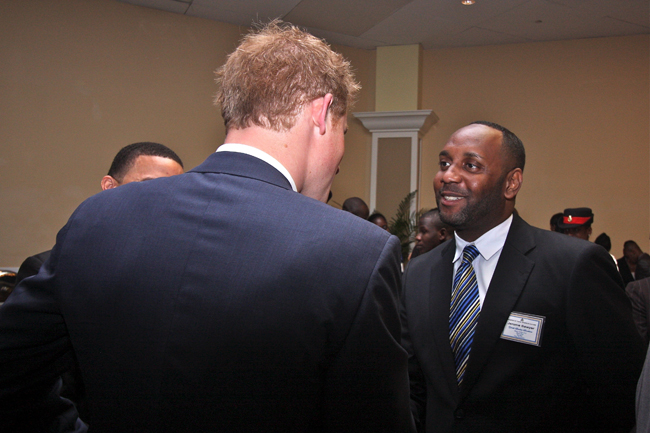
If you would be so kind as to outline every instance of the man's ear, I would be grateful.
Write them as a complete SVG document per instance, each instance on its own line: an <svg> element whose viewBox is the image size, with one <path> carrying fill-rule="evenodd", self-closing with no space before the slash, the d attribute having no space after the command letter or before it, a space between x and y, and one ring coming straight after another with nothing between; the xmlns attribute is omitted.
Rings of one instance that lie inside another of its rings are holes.
<svg viewBox="0 0 650 433"><path fill-rule="evenodd" d="M101 186L102 190L113 189L111 188L115 188L120 185L119 184L112 176L107 175L102 178L101 182Z"/></svg>
<svg viewBox="0 0 650 433"><path fill-rule="evenodd" d="M438 232L438 238L441 242L445 240L446 240L447 234L447 229L445 228L441 228Z"/></svg>
<svg viewBox="0 0 650 433"><path fill-rule="evenodd" d="M511 200L515 198L517 194L520 189L523 182L523 173L520 168L516 168L508 173L506 180L506 185L504 194L506 199Z"/></svg>
<svg viewBox="0 0 650 433"><path fill-rule="evenodd" d="M318 126L320 135L324 135L326 131L328 109L332 102L333 98L332 94L329 93L324 96L320 98L315 99L312 103L312 117L315 125Z"/></svg>

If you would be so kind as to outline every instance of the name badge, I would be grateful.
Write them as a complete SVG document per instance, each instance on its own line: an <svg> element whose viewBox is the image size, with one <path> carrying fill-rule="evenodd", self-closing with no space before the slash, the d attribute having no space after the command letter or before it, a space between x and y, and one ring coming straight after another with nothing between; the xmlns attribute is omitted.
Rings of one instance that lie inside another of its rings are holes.
<svg viewBox="0 0 650 433"><path fill-rule="evenodd" d="M501 335L501 338L513 341L536 346L541 346L542 329L545 321L545 317L517 312L512 312L508 319Z"/></svg>

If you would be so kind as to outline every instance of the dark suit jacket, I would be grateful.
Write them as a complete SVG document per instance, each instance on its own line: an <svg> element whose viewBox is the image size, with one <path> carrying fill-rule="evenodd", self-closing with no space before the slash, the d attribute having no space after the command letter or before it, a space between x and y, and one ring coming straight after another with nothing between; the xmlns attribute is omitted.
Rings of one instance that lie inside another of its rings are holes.
<svg viewBox="0 0 650 433"><path fill-rule="evenodd" d="M631 302L633 318L636 326L646 345L650 342L650 336L648 333L648 329L650 329L650 278L646 278L639 280L630 282L626 287L626 292Z"/></svg>
<svg viewBox="0 0 650 433"><path fill-rule="evenodd" d="M650 348L649 348L641 376L640 376L637 388L636 401L636 429L635 433L650 433L650 412L648 409L650 406Z"/></svg>
<svg viewBox="0 0 650 433"><path fill-rule="evenodd" d="M292 191L287 180L269 164L247 155L221 151L210 156L203 164L186 174L127 185L100 193L82 204L58 235L56 245L42 272L20 285L0 311L0 419L27 422L33 414L57 414L62 402L44 399L50 387L74 352L78 359L87 394L88 423L92 431L176 432L183 431L291 432L332 431L405 432L411 429L406 351L400 346L399 297L399 240L373 224Z"/></svg>
<svg viewBox="0 0 650 433"><path fill-rule="evenodd" d="M645 355L642 343L632 321L629 303L621 287L622 283L610 256L600 246L563 235L531 227L520 218L515 216L482 307L463 384L460 390L456 382L454 361L449 342L449 310L455 241L448 242L411 262L403 278L403 343L409 352L412 378L412 404L419 421L425 424L427 432L522 432L629 431L634 423L634 404L635 386ZM502 339L501 334L512 311L545 317L540 347Z"/></svg>
<svg viewBox="0 0 650 433"><path fill-rule="evenodd" d="M631 282L636 280L635 279L625 259L625 257L622 257L617 260L618 267L625 286Z"/></svg>
<svg viewBox="0 0 650 433"><path fill-rule="evenodd" d="M16 275L16 284L17 284L24 279L30 276L36 275L45 261L48 259L52 251L50 250L31 256L24 260L19 269Z"/></svg>

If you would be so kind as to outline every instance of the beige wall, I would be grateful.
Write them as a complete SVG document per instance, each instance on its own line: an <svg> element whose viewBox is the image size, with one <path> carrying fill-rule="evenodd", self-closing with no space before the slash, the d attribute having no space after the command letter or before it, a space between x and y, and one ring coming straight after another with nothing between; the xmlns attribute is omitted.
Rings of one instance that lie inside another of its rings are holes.
<svg viewBox="0 0 650 433"><path fill-rule="evenodd" d="M422 207L435 206L432 187L439 152L452 131L474 120L494 121L510 129L522 139L527 151L527 159L523 188L518 197L517 207L521 215L533 225L546 229L551 215L568 207L591 206L595 215L591 240L604 231L612 238L612 252L618 257L622 256L623 241L635 239L644 251L649 251L650 215L650 188L649 165L650 120L649 35L637 36L424 51L423 108L432 108L441 121L424 137L422 151Z"/></svg>
<svg viewBox="0 0 650 433"><path fill-rule="evenodd" d="M86 198L100 191L100 178L105 175L116 152L124 145L139 141L158 141L176 150L188 170L199 164L221 144L225 132L219 110L211 103L216 90L213 73L235 47L245 28L126 4L110 0L3 0L0 4L0 120L0 195L3 204L0 220L2 239L0 246L0 267L16 267L28 256L52 248L57 233L77 206ZM342 202L348 195L358 195L368 200L370 134L351 117L348 152L335 188L335 197ZM374 109L374 52L341 47L341 51L352 60L357 73L370 88L362 94L357 107L366 111Z"/></svg>
<svg viewBox="0 0 650 433"><path fill-rule="evenodd" d="M332 186L332 200L328 203L338 209L348 197L360 197L368 204L370 197L370 177L371 145L372 137L359 120L348 114L348 131L345 138L346 145L345 154L338 173ZM342 54L351 61L357 80L361 83L362 87L358 100L352 111L359 112L375 111L375 63L376 55L375 51L362 50L340 46L333 46L334 49Z"/></svg>
<svg viewBox="0 0 650 433"><path fill-rule="evenodd" d="M384 137L378 139L377 164L377 184L376 211L382 213L389 223L395 216L399 205L402 201L411 191L411 138L405 137L392 138ZM373 208L369 211L373 212Z"/></svg>
<svg viewBox="0 0 650 433"><path fill-rule="evenodd" d="M376 51L376 96L375 111L402 111L419 110L421 102L421 66L422 48L420 44L412 45L378 47Z"/></svg>
<svg viewBox="0 0 650 433"><path fill-rule="evenodd" d="M116 152L125 145L137 141L158 141L174 149L188 168L195 166L217 147L223 136L223 128L218 110L212 106L211 96L215 91L212 71L219 66L241 36L237 27L129 5L109 0L68 0L64 1L4 0L0 5L0 84L2 91L0 102L0 144L0 195L4 204L0 222L3 234L0 255L0 266L18 266L25 257L53 247L56 233L81 201L100 191L100 178L105 175Z"/></svg>
<svg viewBox="0 0 650 433"><path fill-rule="evenodd" d="M221 117L211 100L216 90L212 73L234 48L244 28L125 4L111 0L3 0L0 6L0 196L2 200L0 266L18 266L26 256L51 248L56 235L78 203L100 190L99 182L117 151L126 144L143 140L160 141L177 151L189 169L197 165L223 141L224 132ZM422 207L433 207L432 181L439 149L452 131L474 119L494 120L510 128L524 140L529 156L524 185L517 206L521 214L535 225L546 227L551 214L568 206L591 206L595 212L594 237L604 230L611 235L617 257L626 238L636 239L646 251L650 226L649 131L649 36L629 37L442 50L424 50L422 108L432 108L441 119L424 138L422 153ZM357 120L349 115L346 154L333 186L333 206L356 195L369 202L370 150L371 136ZM337 46L333 47L349 58L364 89L353 111L375 111L375 52Z"/></svg>

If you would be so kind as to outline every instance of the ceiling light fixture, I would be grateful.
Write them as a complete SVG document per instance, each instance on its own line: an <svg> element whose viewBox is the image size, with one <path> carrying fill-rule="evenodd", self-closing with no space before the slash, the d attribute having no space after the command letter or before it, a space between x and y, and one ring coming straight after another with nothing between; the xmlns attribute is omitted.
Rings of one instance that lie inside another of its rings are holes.
<svg viewBox="0 0 650 433"><path fill-rule="evenodd" d="M473 0L463 0L460 2L464 5L471 5L475 4L475 1Z"/></svg>

